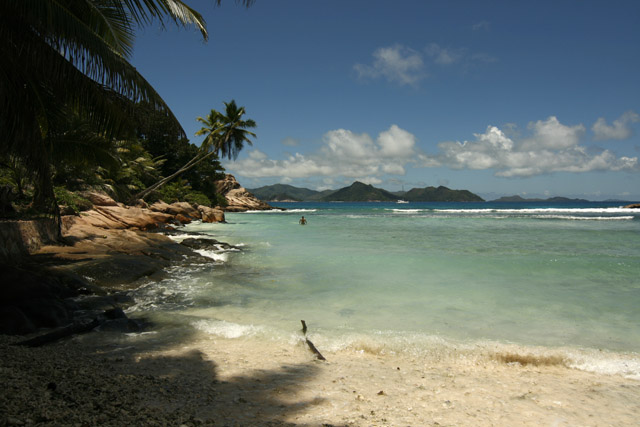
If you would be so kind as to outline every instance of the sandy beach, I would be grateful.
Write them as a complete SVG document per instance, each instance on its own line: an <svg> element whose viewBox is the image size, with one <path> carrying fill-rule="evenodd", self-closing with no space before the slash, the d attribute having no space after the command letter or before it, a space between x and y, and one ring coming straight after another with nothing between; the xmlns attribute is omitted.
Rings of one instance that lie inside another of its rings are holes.
<svg viewBox="0 0 640 427"><path fill-rule="evenodd" d="M462 353L416 358L351 350L324 353L327 361L318 361L302 340L292 346L276 343L197 336L172 336L170 331L140 334L123 346L116 333L98 332L38 348L15 347L16 338L2 337L0 365L3 381L0 397L3 425L275 425L342 426L471 425L628 426L637 425L640 411L640 381L568 368L552 358L532 360L527 364L502 360L490 354L470 359Z"/></svg>
<svg viewBox="0 0 640 427"><path fill-rule="evenodd" d="M264 337L228 337L178 325L173 326L166 318L161 325L152 323L140 332L111 331L108 327L34 348L14 345L26 337L0 335L0 425L68 425L73 426L122 425L327 426L398 426L447 425L502 426L506 425L637 426L640 409L640 380L575 368L577 364L547 350L534 356L517 347L501 346L471 349L438 346L420 355L393 352L390 347L354 344L341 349L328 346L310 328L309 336L328 360L318 360L305 343L297 320L293 321L290 339L275 340ZM96 275L96 282L106 272L120 271L117 284L142 270L131 271L130 263L158 272L177 254L180 259L190 250L161 235L130 230L98 229L101 239L87 238L86 228L70 228L79 236L74 247L44 247L44 255L64 256L76 268L86 267ZM154 264L147 260L162 259L164 263Z"/></svg>

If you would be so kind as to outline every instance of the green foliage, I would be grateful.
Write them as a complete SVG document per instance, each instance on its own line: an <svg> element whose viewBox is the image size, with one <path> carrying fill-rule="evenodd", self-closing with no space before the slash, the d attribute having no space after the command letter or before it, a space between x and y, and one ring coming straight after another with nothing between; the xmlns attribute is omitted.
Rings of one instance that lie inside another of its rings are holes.
<svg viewBox="0 0 640 427"><path fill-rule="evenodd" d="M77 214L81 211L87 210L92 207L92 203L88 200L74 193L69 191L63 187L54 187L54 193L57 200L59 204L68 208L75 214Z"/></svg>
<svg viewBox="0 0 640 427"><path fill-rule="evenodd" d="M303 200L310 200L315 195L319 193L318 191L312 190L305 188L300 188L285 184L275 184L273 185L265 186L258 188L247 190L262 200L268 201L285 200L285 199L302 201Z"/></svg>
<svg viewBox="0 0 640 427"><path fill-rule="evenodd" d="M324 201L394 201L398 200L398 197L384 190L376 188L369 184L366 184L356 181L351 186L343 188L323 198Z"/></svg>
<svg viewBox="0 0 640 427"><path fill-rule="evenodd" d="M98 168L97 175L102 181L102 186L116 198L116 200L123 201L127 200L134 192L138 191L158 179L163 161L154 158L146 151L142 145L135 140L124 140L118 141L114 144L114 155L118 160L118 164L112 167Z"/></svg>
<svg viewBox="0 0 640 427"><path fill-rule="evenodd" d="M209 113L206 118L198 117L196 120L201 122L204 126L196 132L196 136L204 135L205 138L202 144L202 149L213 152L229 159L235 159L243 148L245 142L252 146L252 142L248 137L256 137L256 134L246 129L253 128L257 126L255 121L251 119L244 120L242 117L246 112L244 107L238 107L234 99L229 102L224 102L225 106L225 113L223 114L213 109Z"/></svg>
<svg viewBox="0 0 640 427"><path fill-rule="evenodd" d="M178 121L158 93L128 61L132 53L137 28L158 22L162 28L169 23L197 28L205 40L208 36L202 16L180 0L1 0L0 5L0 55L3 59L0 74L0 156L3 180L9 180L19 196L33 195L33 208L58 216L55 185L74 189L92 186L111 188L113 193L121 197L146 187L162 175L171 175L183 164L171 164L173 152L177 154L176 161L189 158L199 150L189 144ZM163 150L155 150L142 144L142 151L135 147L121 147L119 141L133 141L136 120L134 104L144 101L148 109L159 115L171 134ZM220 168L212 157L208 164L199 165L186 177L195 190L213 199L212 179ZM254 0L241 0L242 5L250 6ZM161 160L168 164L163 171ZM6 159L17 162L12 166ZM231 150L237 150L237 146L229 146Z"/></svg>
<svg viewBox="0 0 640 427"><path fill-rule="evenodd" d="M220 194L216 194L216 201L215 206L226 207L228 206L228 202L224 196Z"/></svg>
<svg viewBox="0 0 640 427"><path fill-rule="evenodd" d="M132 53L136 29L153 21L162 24L172 22L185 26L193 25L201 31L203 38L207 37L204 19L180 0L146 0L142 2L125 0L100 1L96 0L1 0L0 5L0 53L3 58L0 75L0 134L3 140L0 146L0 156L12 156L20 159L29 172L34 186L34 205L57 215L51 171L57 156L74 155L74 150L55 150L52 141L64 134L56 133L72 114L76 114L89 124L95 133L109 138L122 137L122 131L132 127L130 108L131 102L145 100L177 123L175 118L166 104L154 89L127 60Z"/></svg>
<svg viewBox="0 0 640 427"><path fill-rule="evenodd" d="M436 187L430 186L431 187L419 188L413 188L404 194L403 198L408 201L427 201L432 202L436 201L447 202L453 201L460 202L480 202L484 201L482 198L467 190L453 190L443 186Z"/></svg>
<svg viewBox="0 0 640 427"><path fill-rule="evenodd" d="M162 161L159 171L162 176L169 177L194 158L200 155L200 148L191 143L181 135L181 129L177 127L163 115L152 108L146 103L138 103L136 109L136 134L143 147L149 152L151 156ZM224 169L221 165L217 156L213 155L198 163L180 175L180 178L186 181L194 191L202 193L210 200L216 200L215 180L224 179ZM154 182L148 182L148 186Z"/></svg>
<svg viewBox="0 0 640 427"><path fill-rule="evenodd" d="M185 201L189 202L189 203L201 205L206 206L212 206L212 202L211 201L207 196L200 192L196 191L193 191L185 195Z"/></svg>
<svg viewBox="0 0 640 427"><path fill-rule="evenodd" d="M172 203L180 201L186 201L190 203L195 203L207 206L211 206L211 200L204 194L198 191L194 191L186 180L182 179L179 179L171 183L162 186L156 193L157 198L166 202L167 203Z"/></svg>

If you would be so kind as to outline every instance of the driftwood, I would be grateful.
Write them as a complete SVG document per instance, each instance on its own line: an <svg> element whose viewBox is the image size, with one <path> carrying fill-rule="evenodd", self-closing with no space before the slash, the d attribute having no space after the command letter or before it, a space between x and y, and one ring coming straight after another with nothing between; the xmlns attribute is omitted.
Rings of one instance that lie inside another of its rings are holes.
<svg viewBox="0 0 640 427"><path fill-rule="evenodd" d="M307 328L305 320L301 320L302 326L303 326L302 331L305 336L305 340L307 344L310 349L316 356L318 360L326 360L326 359L319 351L311 341L307 338L306 337Z"/></svg>
<svg viewBox="0 0 640 427"><path fill-rule="evenodd" d="M91 321L80 321L64 327L59 328L55 330L15 344L30 347L37 347L57 341L67 337L79 334L87 333L111 320L122 319L127 319L126 313L119 307L115 307L110 309L106 310Z"/></svg>
<svg viewBox="0 0 640 427"><path fill-rule="evenodd" d="M106 321L106 319L95 318L90 322L76 323L60 328L48 333L23 341L17 343L15 344L29 347L37 347L54 342L67 337L78 334L89 332Z"/></svg>

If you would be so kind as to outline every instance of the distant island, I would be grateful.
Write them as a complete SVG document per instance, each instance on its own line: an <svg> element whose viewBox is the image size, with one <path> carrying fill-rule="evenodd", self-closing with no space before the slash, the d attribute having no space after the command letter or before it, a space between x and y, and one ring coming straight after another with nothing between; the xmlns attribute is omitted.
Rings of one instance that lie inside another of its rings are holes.
<svg viewBox="0 0 640 427"><path fill-rule="evenodd" d="M391 192L357 181L351 185L337 190L326 190L321 192L284 184L276 184L247 190L260 199L270 202L288 202L311 201L333 202L337 201L348 202L396 202L401 199L410 202L481 202L485 200L468 190L453 190L443 186L436 187L414 188L405 192Z"/></svg>
<svg viewBox="0 0 640 427"><path fill-rule="evenodd" d="M512 196L502 197L492 201L495 202L534 202L557 203L580 203L589 202L589 200L576 198L556 197L548 198L544 199L540 198L523 198L517 195Z"/></svg>

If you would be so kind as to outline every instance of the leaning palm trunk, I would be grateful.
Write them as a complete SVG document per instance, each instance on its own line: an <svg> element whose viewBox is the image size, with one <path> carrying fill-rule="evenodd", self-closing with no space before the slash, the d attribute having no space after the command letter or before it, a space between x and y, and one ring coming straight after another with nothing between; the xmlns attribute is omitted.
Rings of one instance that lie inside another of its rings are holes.
<svg viewBox="0 0 640 427"><path fill-rule="evenodd" d="M129 200L129 204L134 204L139 200L144 198L154 191L158 189L176 177L186 172L191 169L204 160L210 157L215 154L215 150L210 152L203 154L205 155L200 154L191 159L191 160L178 170L172 174L160 180L154 184L148 187L144 190L136 194Z"/></svg>
<svg viewBox="0 0 640 427"><path fill-rule="evenodd" d="M222 157L235 158L243 147L244 142L252 144L249 136L256 137L254 133L244 129L257 127L252 119L245 120L241 119L245 112L244 107L238 107L234 100L224 103L226 108L224 116L213 108L206 118L198 117L198 121L202 122L205 126L198 131L195 135L206 135L201 147L201 152L176 172L161 180L144 190L133 196L129 203L131 204L141 199L179 175L189 170L204 160L215 154L222 153Z"/></svg>

